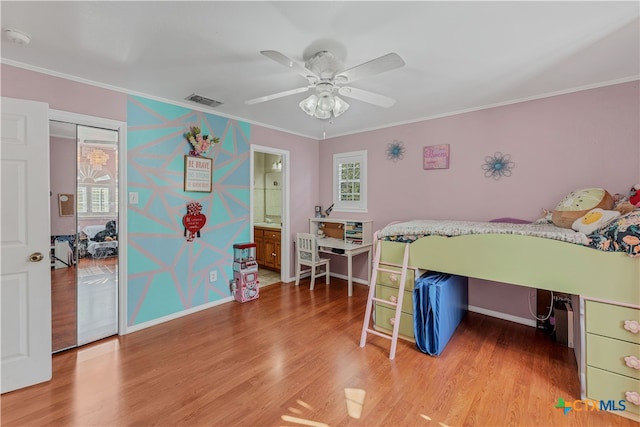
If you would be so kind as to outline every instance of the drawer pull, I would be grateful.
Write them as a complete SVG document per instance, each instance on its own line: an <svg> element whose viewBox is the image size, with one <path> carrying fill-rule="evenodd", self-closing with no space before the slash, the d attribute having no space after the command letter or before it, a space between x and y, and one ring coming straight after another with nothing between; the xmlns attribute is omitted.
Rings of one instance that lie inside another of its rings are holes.
<svg viewBox="0 0 640 427"><path fill-rule="evenodd" d="M390 277L391 282L397 282L398 280L398 276L395 274L390 274L389 279Z"/></svg>
<svg viewBox="0 0 640 427"><path fill-rule="evenodd" d="M397 303L397 297L392 295L392 296L389 297L389 301L393 303Z"/></svg>
<svg viewBox="0 0 640 427"><path fill-rule="evenodd" d="M393 326L395 323L395 318L390 318L389 320L389 324Z"/></svg>
<svg viewBox="0 0 640 427"><path fill-rule="evenodd" d="M633 333L636 333L640 332L640 322L639 322L635 320L625 320L624 323L624 329Z"/></svg>
<svg viewBox="0 0 640 427"><path fill-rule="evenodd" d="M625 393L625 397L627 401L634 404L638 406L640 406L640 393L633 391L635 392L627 392Z"/></svg>
<svg viewBox="0 0 640 427"><path fill-rule="evenodd" d="M639 359L635 356L631 355L631 356L624 357L625 363L628 367L638 370L640 370L640 359Z"/></svg>

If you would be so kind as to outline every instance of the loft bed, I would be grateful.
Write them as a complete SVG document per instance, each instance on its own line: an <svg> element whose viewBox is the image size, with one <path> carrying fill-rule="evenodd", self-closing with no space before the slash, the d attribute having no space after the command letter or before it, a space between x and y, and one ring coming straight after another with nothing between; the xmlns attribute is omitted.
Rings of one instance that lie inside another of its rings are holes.
<svg viewBox="0 0 640 427"><path fill-rule="evenodd" d="M402 264L405 243L409 243L409 266L415 269L428 270L584 296L634 305L640 304L640 257L631 255L639 255L638 246L618 245L608 235L613 236L615 223L588 235L549 224L478 223L467 221L412 221L389 225L376 233L380 241L382 263ZM619 217L615 224L621 224L626 220L640 218L640 210ZM438 232L448 235L439 235L434 232L435 225L445 226ZM479 230L471 231L475 225ZM627 237L626 241L632 241L632 237ZM620 252L625 250L633 253Z"/></svg>
<svg viewBox="0 0 640 427"><path fill-rule="evenodd" d="M376 233L375 246L381 264L403 266L404 276L408 269L432 271L567 293L573 295L575 353L578 364L582 399L625 402L627 408L614 413L640 422L640 369L634 361L640 360L640 210L634 210L587 234L546 223L544 233L537 224L502 224L420 221L391 224ZM431 227L434 223L445 226L438 236ZM382 311L375 326L384 325L385 317ZM402 261L407 244L409 253L407 265ZM458 309L441 301L440 306L450 310ZM367 341L364 325L361 346ZM395 352L395 343L392 338L391 359ZM376 290L384 282L375 282ZM404 321L414 325L414 319L408 319ZM480 226L474 232L470 225ZM396 320L403 315L396 313Z"/></svg>

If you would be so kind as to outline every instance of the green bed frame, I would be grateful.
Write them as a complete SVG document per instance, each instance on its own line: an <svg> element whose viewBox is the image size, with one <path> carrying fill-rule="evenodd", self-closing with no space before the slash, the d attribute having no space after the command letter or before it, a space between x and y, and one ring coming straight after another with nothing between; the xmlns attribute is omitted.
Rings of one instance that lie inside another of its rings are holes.
<svg viewBox="0 0 640 427"><path fill-rule="evenodd" d="M474 234L454 237L429 236L421 238L410 244L410 267L554 291L627 304L640 305L640 257L631 257L622 253L606 252L587 247L546 238L506 234ZM381 241L381 261L401 264L405 244L391 241Z"/></svg>

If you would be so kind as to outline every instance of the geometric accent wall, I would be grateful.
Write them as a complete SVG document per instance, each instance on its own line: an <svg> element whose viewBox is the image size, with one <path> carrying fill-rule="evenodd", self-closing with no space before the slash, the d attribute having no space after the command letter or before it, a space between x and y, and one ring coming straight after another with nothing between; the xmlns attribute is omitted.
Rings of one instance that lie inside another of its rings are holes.
<svg viewBox="0 0 640 427"><path fill-rule="evenodd" d="M131 326L156 319L230 296L229 282L232 278L232 244L249 241L250 201L250 124L137 96L129 96L127 106L127 170L128 192L137 192L139 196L138 204L127 206L128 243L127 252L128 284L127 291L127 325ZM207 156L213 158L213 189L211 193L185 192L183 184L184 155L189 153L190 146L184 136L191 126L199 126L203 133L219 137L221 142L211 148ZM190 242L185 239L182 217L187 213L186 203L198 200L207 219L199 237ZM217 282L209 283L210 270L217 270Z"/></svg>

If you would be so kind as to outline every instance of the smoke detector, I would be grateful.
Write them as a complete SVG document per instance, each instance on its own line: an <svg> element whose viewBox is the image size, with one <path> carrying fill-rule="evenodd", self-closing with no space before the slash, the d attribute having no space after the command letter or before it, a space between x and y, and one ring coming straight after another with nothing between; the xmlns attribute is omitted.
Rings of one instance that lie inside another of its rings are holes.
<svg viewBox="0 0 640 427"><path fill-rule="evenodd" d="M4 29L4 35L7 40L15 44L22 45L28 45L31 40L31 36L24 32L14 29Z"/></svg>

